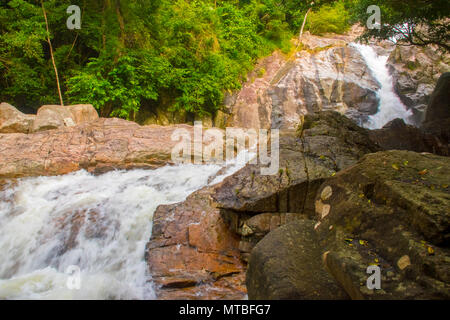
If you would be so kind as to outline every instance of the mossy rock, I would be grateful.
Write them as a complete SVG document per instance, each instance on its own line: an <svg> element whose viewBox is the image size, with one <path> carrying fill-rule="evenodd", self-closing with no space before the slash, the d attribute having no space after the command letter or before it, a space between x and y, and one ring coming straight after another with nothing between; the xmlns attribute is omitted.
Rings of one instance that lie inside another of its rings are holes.
<svg viewBox="0 0 450 320"><path fill-rule="evenodd" d="M331 272L352 297L361 297L371 299L450 299L450 210L450 189L449 185L450 169L450 158L404 151L388 151L366 155L355 165L338 173L335 177L328 179L319 190L316 200L316 213L320 222L317 229L322 243L329 252L327 263ZM382 271L382 290L367 290L366 283L367 275L365 271L370 264L378 264ZM324 201L319 195L326 190L328 197Z"/></svg>

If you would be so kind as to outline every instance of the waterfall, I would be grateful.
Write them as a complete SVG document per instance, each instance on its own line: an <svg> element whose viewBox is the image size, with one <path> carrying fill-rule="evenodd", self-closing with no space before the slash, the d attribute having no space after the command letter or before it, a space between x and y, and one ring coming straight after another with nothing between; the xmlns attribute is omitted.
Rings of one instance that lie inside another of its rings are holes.
<svg viewBox="0 0 450 320"><path fill-rule="evenodd" d="M96 177L84 170L62 176L29 178L21 179L0 193L0 299L153 299L154 292L144 255L146 245L151 235L153 213L159 205L175 203L185 200L188 195L205 186L217 183L240 169L254 154L244 151L234 160L223 166L186 164L175 166L168 166L153 170L114 171ZM79 267L81 283L80 289L69 288L67 269L73 266Z"/></svg>
<svg viewBox="0 0 450 320"><path fill-rule="evenodd" d="M369 117L368 121L363 126L369 129L377 129L381 128L389 122L397 118L404 119L406 123L411 124L410 118L412 115L411 109L409 111L396 94L394 90L392 77L389 73L387 65L388 56L379 56L371 46L354 43L351 44L361 53L368 67L376 80L380 83L381 87L377 93L380 101L377 113Z"/></svg>

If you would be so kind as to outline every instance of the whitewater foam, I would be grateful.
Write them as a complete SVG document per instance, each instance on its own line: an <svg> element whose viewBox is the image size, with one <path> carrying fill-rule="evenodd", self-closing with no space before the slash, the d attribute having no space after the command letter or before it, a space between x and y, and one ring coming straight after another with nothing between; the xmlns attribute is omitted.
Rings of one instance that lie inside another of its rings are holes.
<svg viewBox="0 0 450 320"><path fill-rule="evenodd" d="M412 112L404 105L396 94L394 90L392 77L389 73L387 65L388 56L377 55L373 47L366 45L355 43L350 44L355 47L362 55L368 67L377 81L380 83L381 87L377 93L380 101L377 113L369 117L368 121L363 126L369 129L377 129L381 128L389 122L397 118L403 119L406 123L411 124L411 120Z"/></svg>

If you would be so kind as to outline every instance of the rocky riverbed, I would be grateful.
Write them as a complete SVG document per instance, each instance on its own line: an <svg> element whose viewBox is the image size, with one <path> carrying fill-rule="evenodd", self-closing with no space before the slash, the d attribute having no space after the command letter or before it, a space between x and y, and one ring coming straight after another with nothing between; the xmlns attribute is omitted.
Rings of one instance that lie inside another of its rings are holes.
<svg viewBox="0 0 450 320"><path fill-rule="evenodd" d="M306 34L303 46L293 60L277 53L262 60L241 91L229 96L226 109L214 119L213 123L245 128L280 129L280 166L276 175L261 176L259 164L176 166L170 158L177 141L171 140L175 130L182 129L193 136L194 127L186 124L142 126L128 120L99 118L93 106L44 106L33 116L23 114L4 102L0 106L0 212L5 226L21 227L38 216L43 229L27 229L32 239L14 242L2 237L2 250L23 250L40 257L34 265L10 256L0 269L0 298L31 297L21 284L36 281L51 283L49 293L27 288L34 294L51 296L63 292L65 297L74 297L60 287L68 263L83 261L87 279L104 279L103 283L85 293L93 298L222 299L293 299L446 299L450 298L449 247L450 162L449 157L449 72L441 76L433 92L417 90L402 97L402 81L394 80L402 101L409 108L424 112L412 126L407 119L394 119L380 129L369 130L362 127L379 109L381 86L356 47L347 45L356 35L317 37ZM377 50L392 57L394 79L402 77L398 64L413 59L400 49L379 46ZM366 268L375 264L382 269L382 290L368 290ZM88 183L92 188L83 191L83 183ZM128 252L133 263L126 264ZM39 246L28 246L33 239Z"/></svg>

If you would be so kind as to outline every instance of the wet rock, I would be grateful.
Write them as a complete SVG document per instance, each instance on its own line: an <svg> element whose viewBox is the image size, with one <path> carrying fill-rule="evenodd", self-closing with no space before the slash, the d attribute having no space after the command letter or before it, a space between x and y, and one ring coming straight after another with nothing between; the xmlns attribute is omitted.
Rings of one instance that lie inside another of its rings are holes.
<svg viewBox="0 0 450 320"><path fill-rule="evenodd" d="M314 222L309 220L301 220L286 225L268 234L253 250L250 259L246 281L249 299L256 300L308 300L317 299L324 300L349 298L345 292L337 286L333 279L324 269L321 258L322 253L317 236L314 231Z"/></svg>
<svg viewBox="0 0 450 320"><path fill-rule="evenodd" d="M450 204L450 191L448 183L450 172L450 163L447 157L403 151L388 151L367 155L357 164L339 173L325 182L319 190L317 201L330 206L330 212L324 216L317 210L318 225L316 231L327 252L324 260L328 270L353 299L448 299L450 295L449 261L450 227L450 218L448 209ZM367 288L366 281L369 276L366 271L370 265L378 265L381 269L381 290L371 290ZM326 188L332 188L333 194L326 200L321 200L320 193Z"/></svg>
<svg viewBox="0 0 450 320"><path fill-rule="evenodd" d="M33 115L27 115L22 113L12 106L6 103L0 103L0 133L24 133L26 134L30 132L32 127L35 116Z"/></svg>
<svg viewBox="0 0 450 320"><path fill-rule="evenodd" d="M53 222L58 230L63 230L62 246L59 246L58 256L62 255L66 252L74 248L78 245L78 240L81 233L84 239L102 238L106 238L108 234L110 234L119 229L119 222L110 220L104 212L93 210L78 209L64 213Z"/></svg>
<svg viewBox="0 0 450 320"><path fill-rule="evenodd" d="M179 204L159 206L154 215L154 219L151 239L147 245L146 259L155 285L158 298L165 299L176 299L193 298L214 299L219 295L223 299L243 299L246 293L243 283L244 266L239 258L239 240L238 236L229 231L221 216L220 212L215 206L210 196L213 191L213 188L206 188L189 196L187 200Z"/></svg>
<svg viewBox="0 0 450 320"><path fill-rule="evenodd" d="M246 292L245 281L245 273L240 273L218 279L213 283L207 282L198 284L194 286L178 287L172 287L174 288L167 287L158 292L158 299L163 300L241 300L246 296L242 293ZM185 283L189 284L189 280ZM185 280L179 279L183 281Z"/></svg>

